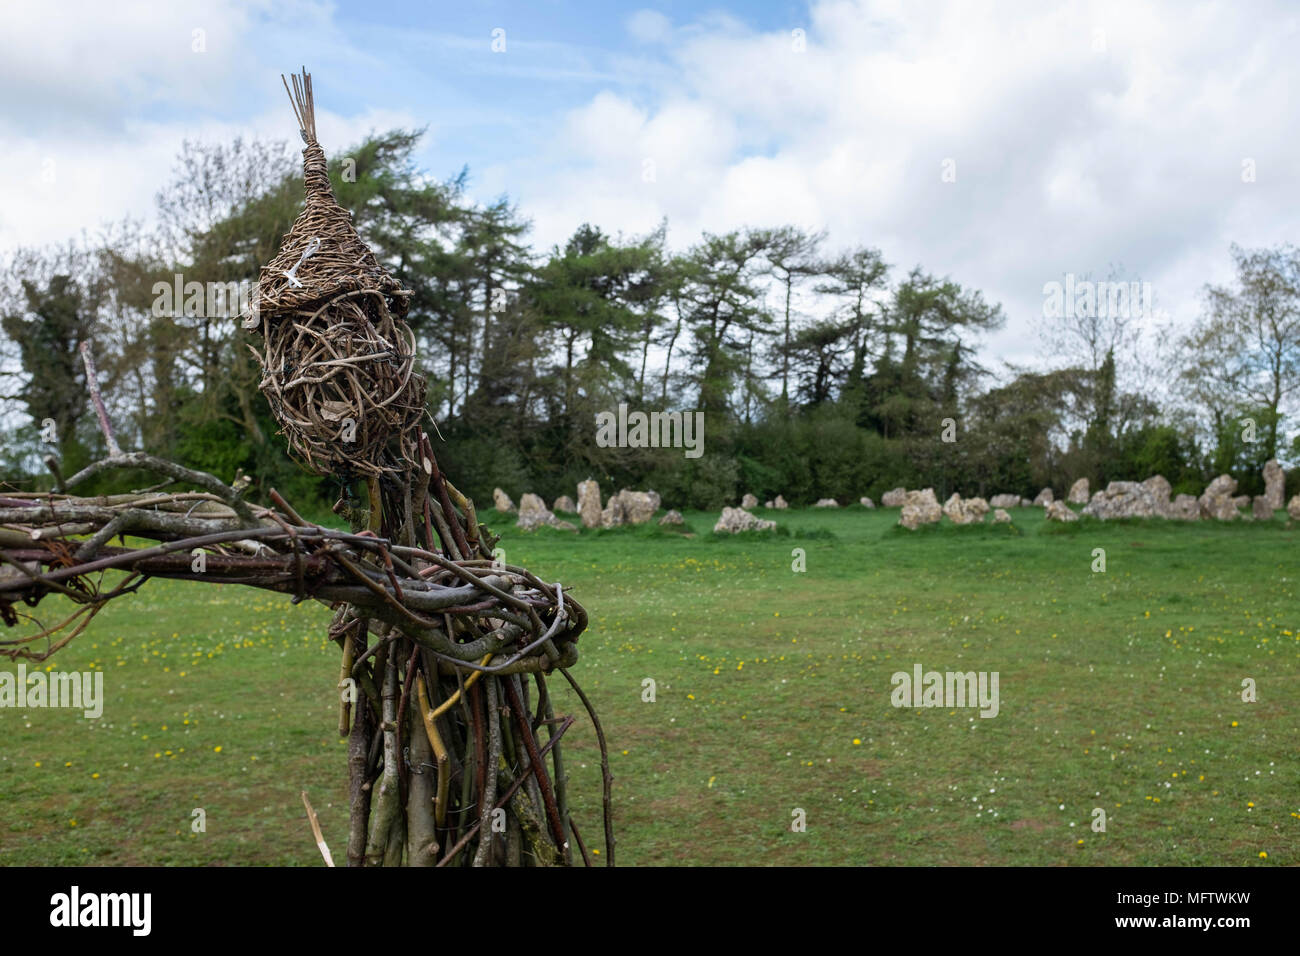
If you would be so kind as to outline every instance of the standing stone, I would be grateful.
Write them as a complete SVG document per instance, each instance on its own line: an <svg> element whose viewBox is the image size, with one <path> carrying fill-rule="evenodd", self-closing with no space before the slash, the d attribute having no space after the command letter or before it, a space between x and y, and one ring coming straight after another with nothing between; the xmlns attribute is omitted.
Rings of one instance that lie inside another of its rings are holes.
<svg viewBox="0 0 1300 956"><path fill-rule="evenodd" d="M1251 495L1242 494L1233 497L1232 501L1235 508L1239 510L1247 508L1251 506Z"/></svg>
<svg viewBox="0 0 1300 956"><path fill-rule="evenodd" d="M1252 503L1252 515L1255 520L1271 520L1273 516L1274 510L1267 494L1254 497Z"/></svg>
<svg viewBox="0 0 1300 956"><path fill-rule="evenodd" d="M868 509L873 509L876 507L872 499L865 496L860 499L860 504L864 507Z"/></svg>
<svg viewBox="0 0 1300 956"><path fill-rule="evenodd" d="M1270 509L1274 511L1283 507L1284 497L1285 474L1276 459L1272 459L1265 463L1263 470L1263 475L1265 483L1265 495Z"/></svg>
<svg viewBox="0 0 1300 956"><path fill-rule="evenodd" d="M959 494L955 493L943 504L942 510L954 524L965 525L975 523L982 523L984 516L989 510L988 503L982 498L978 497L967 499L962 499Z"/></svg>
<svg viewBox="0 0 1300 956"><path fill-rule="evenodd" d="M1097 492L1083 510L1083 514L1105 520L1135 517L1145 518L1163 516L1167 508L1168 483L1162 478L1165 501L1164 509L1160 506L1157 494L1161 489L1159 484L1152 486L1153 478L1147 482L1111 481L1104 491Z"/></svg>
<svg viewBox="0 0 1300 956"><path fill-rule="evenodd" d="M747 493L742 497L741 507L745 509L751 509L758 506L758 498L751 493Z"/></svg>
<svg viewBox="0 0 1300 956"><path fill-rule="evenodd" d="M1233 494L1237 487L1237 481L1227 474L1223 474L1211 481L1199 499L1200 510L1203 517L1221 520L1234 520L1239 517L1238 507L1233 498Z"/></svg>
<svg viewBox="0 0 1300 956"><path fill-rule="evenodd" d="M1026 497L1022 497L1020 500L1020 507L1024 507L1026 508L1034 506L1034 504L1032 500Z"/></svg>
<svg viewBox="0 0 1300 956"><path fill-rule="evenodd" d="M1054 499L1054 493L1050 487L1044 487L1033 500L1032 506L1045 506L1051 503Z"/></svg>
<svg viewBox="0 0 1300 956"><path fill-rule="evenodd" d="M676 510L670 510L659 520L658 524L662 526L679 526L684 525L684 519L680 512Z"/></svg>
<svg viewBox="0 0 1300 956"><path fill-rule="evenodd" d="M813 507L820 508L837 508L838 504L836 500L832 498L824 498L818 500Z"/></svg>
<svg viewBox="0 0 1300 956"><path fill-rule="evenodd" d="M1021 503L1021 499L1018 495L1012 494L999 494L993 496L989 501L990 506L994 508L1005 508L1018 507Z"/></svg>
<svg viewBox="0 0 1300 956"><path fill-rule="evenodd" d="M1067 502L1071 504L1088 504L1090 495L1090 486L1088 478L1084 477L1075 481L1070 488L1067 497Z"/></svg>
<svg viewBox="0 0 1300 956"><path fill-rule="evenodd" d="M773 500L769 500L765 502L764 508L771 509L775 507Z"/></svg>
<svg viewBox="0 0 1300 956"><path fill-rule="evenodd" d="M1167 479L1160 475L1155 475L1145 480L1141 485L1151 497L1153 502L1154 513L1167 517L1170 509L1170 496L1172 489Z"/></svg>
<svg viewBox="0 0 1300 956"><path fill-rule="evenodd" d="M650 521L660 505L660 496L654 491L644 492L622 489L617 495L611 496L601 516L601 525L606 528L614 527L624 524L642 524Z"/></svg>
<svg viewBox="0 0 1300 956"><path fill-rule="evenodd" d="M776 521L760 519L745 510L738 508L724 507L722 514L713 529L715 533L729 533L733 534L748 531L761 531L776 528Z"/></svg>
<svg viewBox="0 0 1300 956"><path fill-rule="evenodd" d="M914 531L919 525L938 523L943 513L932 488L917 491L909 491L905 493L899 524Z"/></svg>
<svg viewBox="0 0 1300 956"><path fill-rule="evenodd" d="M778 494L771 506L775 509L781 510L788 509L789 505L782 495Z"/></svg>
<svg viewBox="0 0 1300 956"><path fill-rule="evenodd" d="M556 519L553 513L547 509L543 500L538 495L527 493L522 496L519 507L519 518L516 526L525 531L532 531L543 525L547 525L563 530L577 530L572 524Z"/></svg>
<svg viewBox="0 0 1300 956"><path fill-rule="evenodd" d="M578 510L581 516L583 526L590 529L601 527L601 516L602 512L600 488L596 481L589 479L578 484Z"/></svg>
<svg viewBox="0 0 1300 956"><path fill-rule="evenodd" d="M500 488L494 488L493 495L494 508L498 511L504 513L515 512L515 507L509 496Z"/></svg>
<svg viewBox="0 0 1300 956"><path fill-rule="evenodd" d="M885 507L900 507L904 505L907 493L904 488L900 487L883 493L881 504Z"/></svg>
<svg viewBox="0 0 1300 956"><path fill-rule="evenodd" d="M1294 520L1300 521L1300 494L1296 494L1287 504L1287 514Z"/></svg>
<svg viewBox="0 0 1300 956"><path fill-rule="evenodd" d="M552 510L556 512L575 513L579 510L570 496L564 495L557 498L553 506Z"/></svg>
<svg viewBox="0 0 1300 956"><path fill-rule="evenodd" d="M1002 508L998 508L994 510L993 523L1011 523L1011 517L1007 511Z"/></svg>
<svg viewBox="0 0 1300 956"><path fill-rule="evenodd" d="M1064 501L1053 500L1046 503L1045 508L1045 516L1047 520L1063 522L1071 522L1079 520L1078 515L1072 510L1068 506Z"/></svg>
<svg viewBox="0 0 1300 956"><path fill-rule="evenodd" d="M1189 494L1179 494L1169 506L1168 516L1172 519L1194 521L1200 518L1200 506L1196 497Z"/></svg>

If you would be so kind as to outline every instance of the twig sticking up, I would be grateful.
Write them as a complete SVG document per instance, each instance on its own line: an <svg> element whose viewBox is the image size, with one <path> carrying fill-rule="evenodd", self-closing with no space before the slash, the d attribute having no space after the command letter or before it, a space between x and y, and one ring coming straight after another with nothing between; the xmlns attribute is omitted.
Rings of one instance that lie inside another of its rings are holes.
<svg viewBox="0 0 1300 956"><path fill-rule="evenodd" d="M105 437L110 457L118 457L123 455L116 439L103 402L89 341L83 341L80 345L80 351L86 371L88 389L97 414L101 430Z"/></svg>
<svg viewBox="0 0 1300 956"><path fill-rule="evenodd" d="M307 73L304 66L301 74L291 74L293 90L289 91L289 83L282 73L282 81L289 96L295 115L299 122L300 132L305 144L309 146L317 143L314 113L314 102L311 83L311 75Z"/></svg>

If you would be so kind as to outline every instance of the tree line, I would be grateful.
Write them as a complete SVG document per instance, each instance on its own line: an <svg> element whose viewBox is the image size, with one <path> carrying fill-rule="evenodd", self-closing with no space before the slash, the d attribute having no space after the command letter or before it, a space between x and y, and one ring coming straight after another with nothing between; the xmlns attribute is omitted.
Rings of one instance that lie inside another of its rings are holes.
<svg viewBox="0 0 1300 956"><path fill-rule="evenodd" d="M1184 327L1162 326L1116 309L1046 310L1035 333L1046 359L1034 367L981 364L980 336L1004 326L1004 310L978 292L919 266L900 271L869 245L835 249L825 233L787 226L706 233L684 250L669 247L667 222L645 236L623 236L583 223L564 244L541 252L529 246L529 224L507 197L486 204L469 199L467 170L439 181L413 161L421 132L397 130L371 137L329 163L334 192L378 257L412 292L409 321L418 340L444 467L473 498L486 503L494 486L554 498L591 476L607 487L654 487L669 506L715 508L748 492L804 504L828 496L845 502L901 485L974 494L1062 489L1079 476L1099 484L1162 473L1178 491L1198 493L1213 474L1232 472L1246 492L1263 491L1259 471L1268 458L1300 459L1300 439L1289 438L1300 384L1300 249L1231 249L1234 283L1204 288L1202 313ZM329 505L339 483L304 475L288 460L258 386L258 369L238 320L238 296L160 296L178 275L209 288L250 289L302 206L302 181L296 156L284 143L238 140L222 144L184 143L171 180L158 192L155 224L128 221L56 246L16 250L6 258L0 280L0 396L7 439L0 451L0 475L17 486L49 485L42 458L53 449L68 474L104 452L90 408L78 349L89 341L120 442L231 479L241 471L259 485ZM643 411L702 412L703 454L691 458L674 448L612 447L595 440L597 415L623 405Z"/></svg>

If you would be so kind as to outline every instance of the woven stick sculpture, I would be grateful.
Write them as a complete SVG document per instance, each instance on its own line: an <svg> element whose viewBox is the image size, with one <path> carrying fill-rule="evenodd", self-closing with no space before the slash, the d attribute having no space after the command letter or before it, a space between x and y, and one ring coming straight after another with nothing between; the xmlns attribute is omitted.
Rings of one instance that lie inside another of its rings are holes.
<svg viewBox="0 0 1300 956"><path fill-rule="evenodd" d="M593 862L571 813L561 740L576 718L557 715L547 677L560 672L592 720L601 754L606 865L615 862L607 743L591 703L570 674L587 613L562 587L494 558L495 537L478 521L474 505L440 472L431 442L421 428L424 382L415 372L410 333L401 321L407 297L361 241L329 191L323 153L315 140L311 82L304 71L291 94L306 143L307 206L260 281L257 313L244 321L263 335L264 389L293 450L308 466L360 484L335 507L352 523L348 533L307 522L273 489L270 508L254 506L218 478L143 454L114 454L64 481L54 462L56 493L0 493L0 618L10 628L31 620L33 633L0 642L0 655L44 661L81 633L105 602L132 593L152 577L250 586L326 603L334 612L329 634L341 649L339 733L348 737L349 819L347 865L478 866L564 865ZM70 490L105 469L147 469L202 490L164 494L155 489L98 498L73 497ZM47 627L25 611L53 594L67 599L65 618ZM149 547L112 546L110 541L125 534L157 542ZM337 425L352 415L361 439L352 442ZM115 447L106 415L100 415L110 447Z"/></svg>

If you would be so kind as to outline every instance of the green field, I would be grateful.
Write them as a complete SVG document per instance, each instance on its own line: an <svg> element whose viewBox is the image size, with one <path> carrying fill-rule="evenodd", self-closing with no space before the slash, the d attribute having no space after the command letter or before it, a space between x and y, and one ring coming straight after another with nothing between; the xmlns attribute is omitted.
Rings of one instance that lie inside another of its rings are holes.
<svg viewBox="0 0 1300 956"><path fill-rule="evenodd" d="M572 588L592 616L575 672L600 713L612 747L618 864L1292 865L1300 861L1300 533L1281 511L1272 523L1086 522L1045 526L1039 509L1015 509L1013 526L894 528L898 511L852 509L771 513L788 533L719 538L709 533L716 514L686 513L692 538L644 527L573 535L547 529L527 537L500 520L507 559ZM51 664L58 670L104 669L108 702L100 721L60 710L0 710L0 864L321 864L298 794L307 789L337 860L346 842L345 747L336 734L337 648L324 638L328 610L237 587L156 581L110 607ZM973 709L892 707L890 675L919 663L927 670L999 672L1000 713L985 720ZM600 762L585 718L565 736L575 815L590 845L600 833ZM582 713L569 689L556 681L557 713ZM191 832L193 809L206 811L206 833ZM1090 829L1095 807L1107 812L1106 833ZM36 610L49 623L63 607L50 600ZM1245 678L1257 684L1258 702L1242 702ZM795 548L806 551L806 572L791 571ZM1106 572L1093 572L1095 548L1105 548ZM806 832L791 832L796 808L806 813ZM645 678L656 682L656 701L642 701Z"/></svg>

